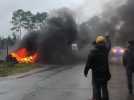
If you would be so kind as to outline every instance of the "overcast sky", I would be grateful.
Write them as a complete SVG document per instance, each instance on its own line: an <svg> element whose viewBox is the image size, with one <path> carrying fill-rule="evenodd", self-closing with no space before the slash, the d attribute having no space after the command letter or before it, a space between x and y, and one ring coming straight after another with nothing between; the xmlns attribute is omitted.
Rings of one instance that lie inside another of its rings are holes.
<svg viewBox="0 0 134 100"><path fill-rule="evenodd" d="M101 7L105 1L109 1L107 0L0 0L0 35L5 36L6 34L10 34L11 33L10 31L11 25L10 23L13 11L17 10L18 9L29 10L33 12L34 13L39 12L43 12L47 11L47 12L51 10L56 9L63 7L67 7L73 10L75 10L79 20L82 20L92 16L100 12L101 12Z"/></svg>

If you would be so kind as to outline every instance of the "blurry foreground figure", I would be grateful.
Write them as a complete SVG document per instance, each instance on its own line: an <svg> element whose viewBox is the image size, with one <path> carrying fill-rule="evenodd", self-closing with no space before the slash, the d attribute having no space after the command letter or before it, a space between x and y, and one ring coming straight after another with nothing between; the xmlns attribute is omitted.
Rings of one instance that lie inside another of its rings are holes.
<svg viewBox="0 0 134 100"><path fill-rule="evenodd" d="M111 49L111 40L109 35L108 34L105 36L106 40L106 47L108 50L109 53Z"/></svg>
<svg viewBox="0 0 134 100"><path fill-rule="evenodd" d="M128 41L128 45L129 44L127 48L124 53L123 58L123 65L125 66L127 75L128 86L129 94L133 94L133 90L132 79L132 74L134 71L134 40L130 40L132 41Z"/></svg>
<svg viewBox="0 0 134 100"><path fill-rule="evenodd" d="M86 78L89 70L90 69L92 69L92 77L93 93L93 99L96 100L109 100L108 88L107 86L109 79L110 81L111 75L109 69L108 58L108 54L111 47L110 46L108 47L106 46L107 42L106 38L102 36L97 36L96 40L93 44L94 46L93 50L91 50L89 55L88 58L84 71L84 74Z"/></svg>

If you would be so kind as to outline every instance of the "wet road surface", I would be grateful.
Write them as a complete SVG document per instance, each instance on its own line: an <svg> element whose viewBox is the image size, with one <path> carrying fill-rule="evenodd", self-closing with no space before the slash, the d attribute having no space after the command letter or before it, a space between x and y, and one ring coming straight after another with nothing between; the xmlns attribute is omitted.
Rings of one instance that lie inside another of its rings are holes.
<svg viewBox="0 0 134 100"><path fill-rule="evenodd" d="M86 78L83 76L83 72L84 64L80 64L82 65L64 66L57 66L50 68L46 68L43 72L34 74L35 75L28 76L23 78L13 79L0 79L0 100L88 100L92 98L92 93L91 76L91 72L89 72L88 78ZM112 78L109 83L109 90L110 100L134 100L134 96L129 96L128 93L126 81L125 70L121 65L111 65L110 70L111 68Z"/></svg>

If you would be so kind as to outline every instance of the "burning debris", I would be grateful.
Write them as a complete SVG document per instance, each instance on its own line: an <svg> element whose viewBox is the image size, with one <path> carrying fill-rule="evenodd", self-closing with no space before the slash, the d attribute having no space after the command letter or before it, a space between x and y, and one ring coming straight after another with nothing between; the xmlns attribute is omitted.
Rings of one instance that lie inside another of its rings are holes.
<svg viewBox="0 0 134 100"><path fill-rule="evenodd" d="M72 44L76 41L77 37L77 27L74 19L70 10L69 10L65 8L64 9L60 9L49 14L49 15L44 26L41 30L27 34L22 40L17 50L10 53L11 58L15 58L18 63L34 63L37 61L44 63L54 63L58 64L70 62L73 62L74 54L73 56L72 48Z"/></svg>
<svg viewBox="0 0 134 100"><path fill-rule="evenodd" d="M38 59L38 53L29 54L29 53L26 48L21 48L15 51L10 53L9 56L11 61L15 61L17 63L35 63Z"/></svg>

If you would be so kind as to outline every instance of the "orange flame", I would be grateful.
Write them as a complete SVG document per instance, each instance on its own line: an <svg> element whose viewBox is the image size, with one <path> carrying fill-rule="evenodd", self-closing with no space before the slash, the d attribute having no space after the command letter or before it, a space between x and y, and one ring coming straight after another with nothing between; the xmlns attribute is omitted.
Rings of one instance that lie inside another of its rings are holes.
<svg viewBox="0 0 134 100"><path fill-rule="evenodd" d="M38 53L34 53L30 55L29 54L28 50L25 48L21 48L16 51L11 53L10 55L14 58L15 58L18 63L35 63L37 61L38 57Z"/></svg>

